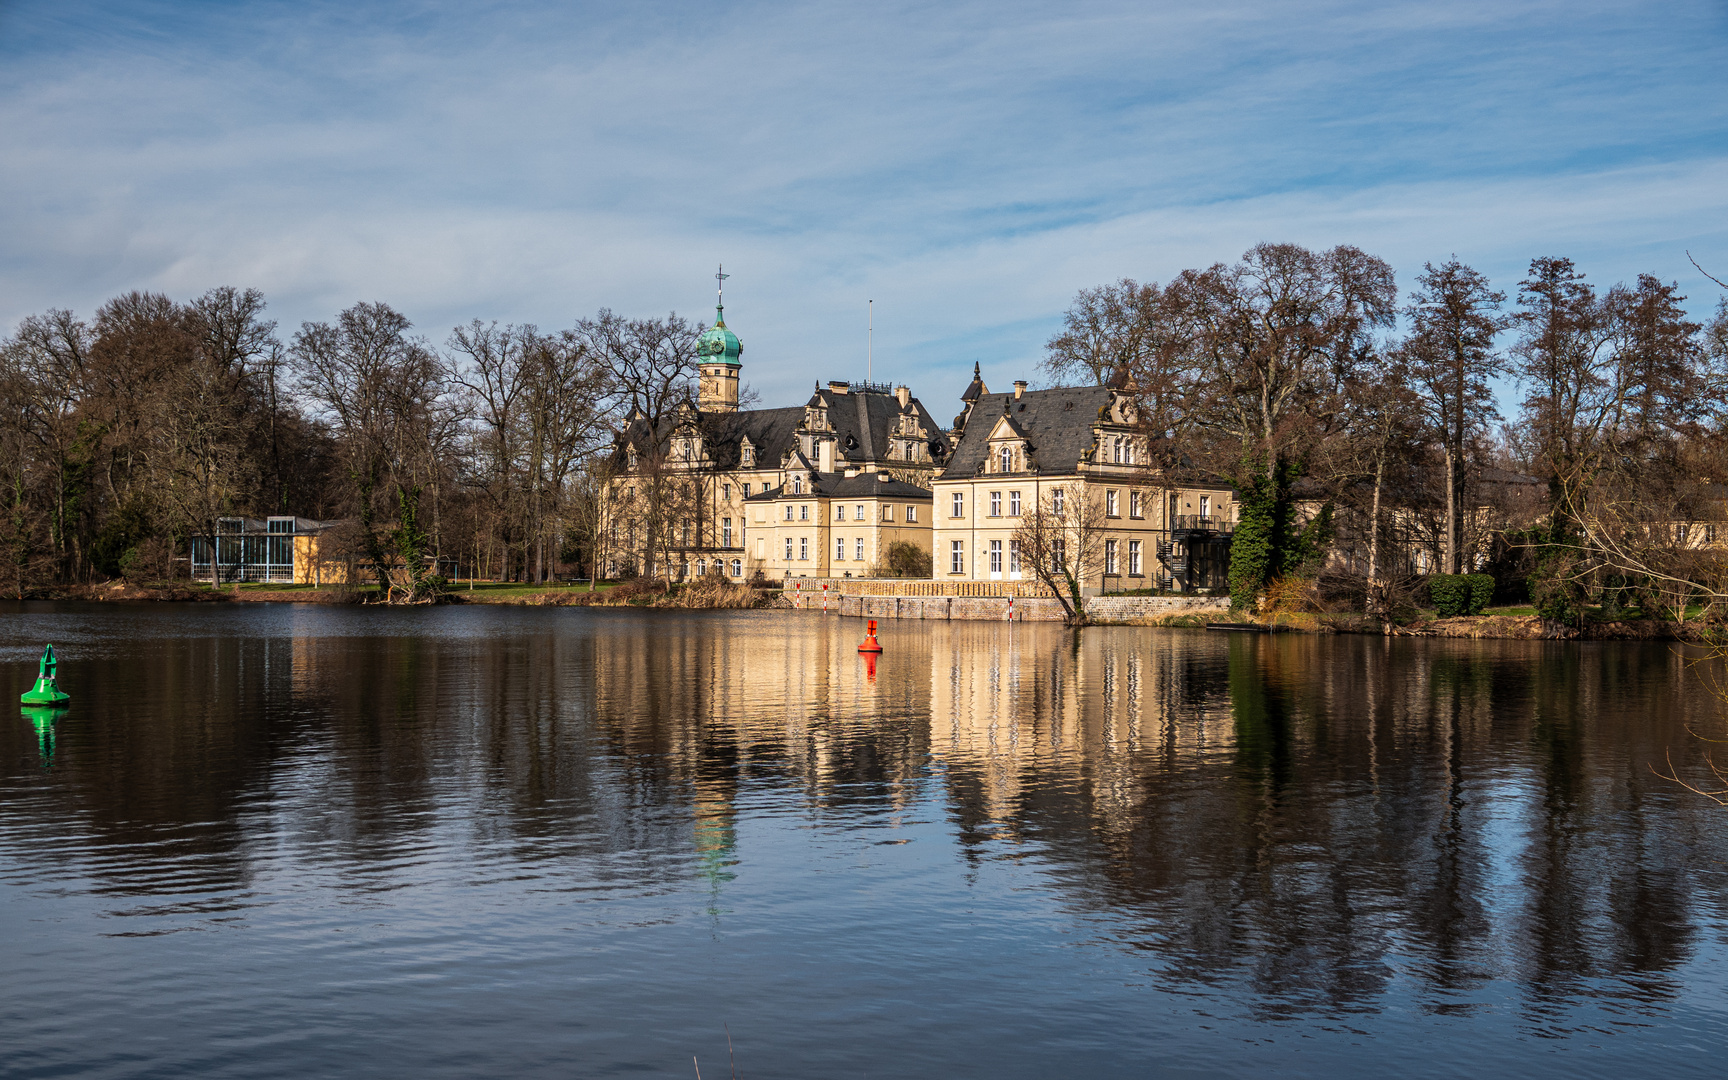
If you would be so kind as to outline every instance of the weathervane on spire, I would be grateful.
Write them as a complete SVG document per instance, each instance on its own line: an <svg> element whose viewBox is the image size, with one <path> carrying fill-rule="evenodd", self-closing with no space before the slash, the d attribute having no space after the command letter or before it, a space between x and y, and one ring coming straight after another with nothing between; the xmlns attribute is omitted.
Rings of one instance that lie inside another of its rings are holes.
<svg viewBox="0 0 1728 1080"><path fill-rule="evenodd" d="M717 272L715 276L717 280L717 312L723 313L723 281L730 276L723 272L723 264L718 264ZM723 321L723 314L720 319Z"/></svg>

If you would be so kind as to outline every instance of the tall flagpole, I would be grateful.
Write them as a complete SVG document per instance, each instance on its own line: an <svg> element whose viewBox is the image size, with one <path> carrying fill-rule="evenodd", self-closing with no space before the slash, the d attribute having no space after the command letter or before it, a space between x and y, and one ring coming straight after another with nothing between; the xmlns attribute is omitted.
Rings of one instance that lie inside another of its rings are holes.
<svg viewBox="0 0 1728 1080"><path fill-rule="evenodd" d="M867 381L873 383L873 300L869 300L868 319L869 317L868 340Z"/></svg>

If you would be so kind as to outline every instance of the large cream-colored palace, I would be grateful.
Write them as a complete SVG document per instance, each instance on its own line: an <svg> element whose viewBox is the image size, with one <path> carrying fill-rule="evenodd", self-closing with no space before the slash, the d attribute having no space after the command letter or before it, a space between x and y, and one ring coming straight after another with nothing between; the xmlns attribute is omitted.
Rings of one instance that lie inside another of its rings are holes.
<svg viewBox="0 0 1728 1080"><path fill-rule="evenodd" d="M1088 592L1158 588L1185 591L1222 588L1236 509L1230 486L1173 487L1149 469L1131 395L1111 386L1034 390L1017 381L1011 393L990 394L977 365L951 429L944 430L907 387L832 382L818 386L802 407L738 409L742 346L718 306L716 321L700 338L698 394L655 422L636 411L619 437L603 499L601 571L613 577L625 568L685 580L717 570L733 580L879 576L893 544L906 542L931 556L935 580L1012 581L1032 578L1013 538L1021 518L1055 497L1094 499L1105 512L1105 534Z"/></svg>

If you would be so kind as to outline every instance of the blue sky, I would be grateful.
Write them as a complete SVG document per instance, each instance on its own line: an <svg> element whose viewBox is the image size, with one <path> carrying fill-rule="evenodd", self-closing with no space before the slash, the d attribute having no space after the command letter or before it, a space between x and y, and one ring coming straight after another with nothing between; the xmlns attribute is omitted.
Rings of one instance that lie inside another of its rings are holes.
<svg viewBox="0 0 1728 1080"><path fill-rule="evenodd" d="M391 302L436 343L471 317L562 327L598 309L711 317L714 264L727 263L729 322L745 341L746 376L772 405L799 399L815 379L864 375L866 299L876 300L876 378L907 381L942 416L978 359L993 386L1030 375L1075 290L1122 276L1164 281L1183 268L1233 259L1258 240L1356 244L1391 261L1406 292L1423 262L1459 255L1511 292L1532 256L1569 255L1602 285L1646 271L1683 283L1700 315L1720 294L1687 263L1685 252L1728 279L1728 3L1708 3L869 4L51 3L0 3L0 328L52 305L89 313L107 296L136 287L187 297L219 283L261 287L285 330L366 299Z"/></svg>

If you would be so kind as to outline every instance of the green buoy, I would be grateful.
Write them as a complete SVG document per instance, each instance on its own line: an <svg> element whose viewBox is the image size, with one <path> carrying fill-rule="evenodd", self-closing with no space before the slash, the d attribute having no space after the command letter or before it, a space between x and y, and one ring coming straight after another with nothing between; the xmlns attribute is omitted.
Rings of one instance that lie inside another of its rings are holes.
<svg viewBox="0 0 1728 1080"><path fill-rule="evenodd" d="M20 696L20 700L22 705L49 706L59 706L69 702L69 696L58 688L56 676L57 660L53 646L48 644L39 663L39 675L33 688Z"/></svg>

